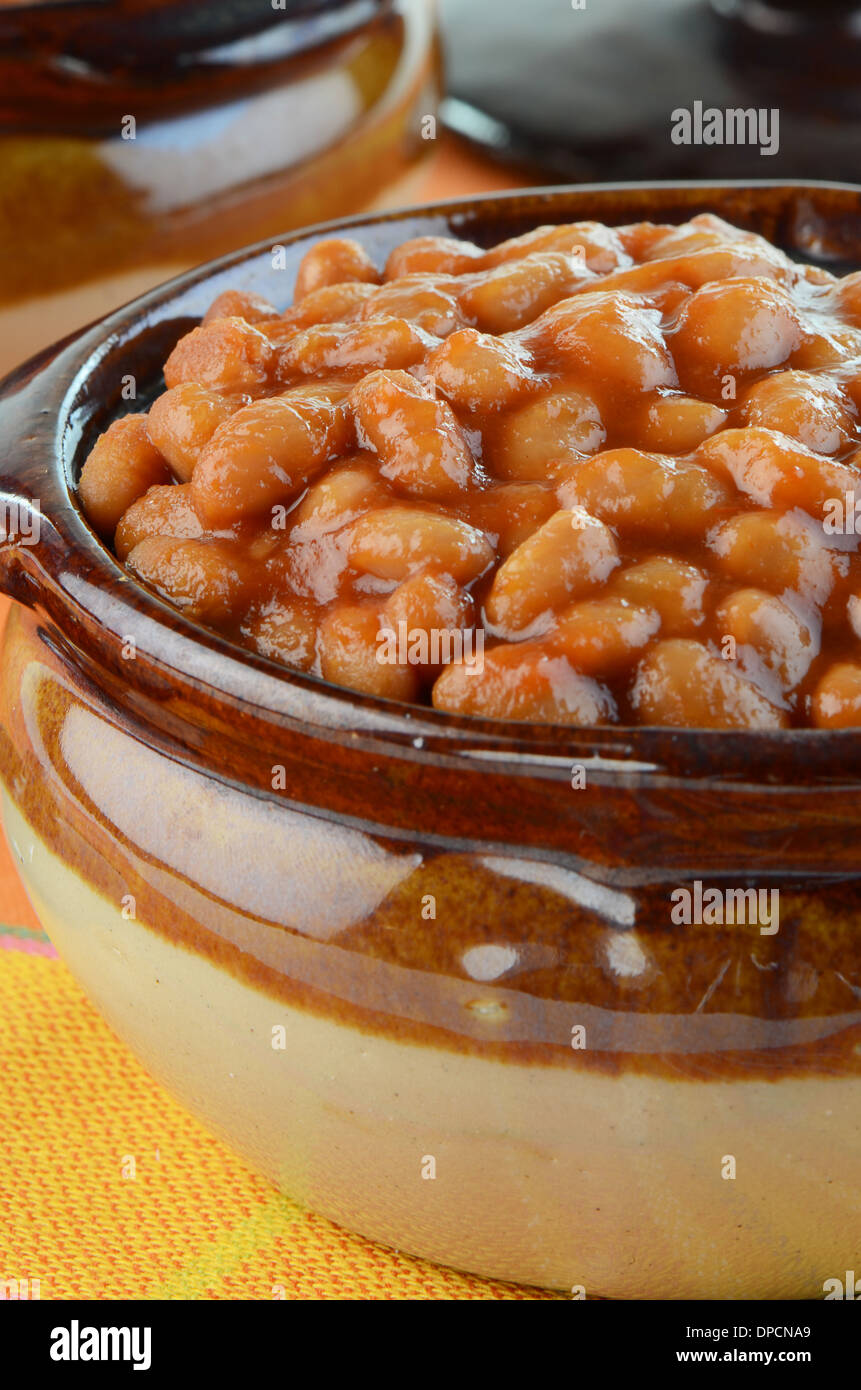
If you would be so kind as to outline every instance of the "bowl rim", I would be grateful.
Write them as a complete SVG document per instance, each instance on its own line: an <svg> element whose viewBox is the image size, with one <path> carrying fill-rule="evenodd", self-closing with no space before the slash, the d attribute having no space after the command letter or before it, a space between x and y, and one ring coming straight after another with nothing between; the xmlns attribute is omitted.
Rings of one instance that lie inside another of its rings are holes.
<svg viewBox="0 0 861 1390"><path fill-rule="evenodd" d="M39 545L5 547L0 581L11 595L45 612L91 671L118 667L117 647L134 623L137 660L124 662L126 679L145 701L155 683L179 687L213 711L229 702L244 720L254 718L270 729L303 726L320 737L381 739L418 759L453 752L548 769L586 760L637 775L654 772L760 781L843 779L861 763L861 730L723 730L613 724L594 727L491 719L447 713L428 706L371 697L259 656L189 619L127 573L86 521L75 494L76 471L85 443L106 423L104 383L146 334L157 352L187 331L233 272L252 269L256 280L276 246L292 253L291 265L321 236L348 232L375 243L381 230L404 229L398 239L430 232L459 236L508 221L539 225L543 213L578 220L592 215L601 221L602 204L628 199L666 214L676 200L688 206L685 216L716 203L773 201L784 214L807 203L813 208L838 204L857 221L861 260L861 185L802 180L722 181L701 180L543 186L358 214L260 240L174 277L21 365L0 384L0 433L6 445L0 472L0 496L24 503L40 514Z"/></svg>

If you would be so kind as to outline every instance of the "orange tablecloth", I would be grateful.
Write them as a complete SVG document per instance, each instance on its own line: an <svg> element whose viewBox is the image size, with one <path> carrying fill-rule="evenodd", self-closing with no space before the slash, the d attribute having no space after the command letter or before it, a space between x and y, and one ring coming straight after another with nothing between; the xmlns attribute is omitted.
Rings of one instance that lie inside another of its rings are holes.
<svg viewBox="0 0 861 1390"><path fill-rule="evenodd" d="M289 1202L247 1168L168 1097L115 1038L80 991L40 929L3 841L0 845L0 979L0 1280L38 1280L40 1298L303 1299L525 1299L559 1297L463 1276L376 1246ZM448 148L426 170L425 200L515 184L516 179ZM135 1158L135 1179L123 1176L130 1156ZM0 599L0 624L9 605Z"/></svg>

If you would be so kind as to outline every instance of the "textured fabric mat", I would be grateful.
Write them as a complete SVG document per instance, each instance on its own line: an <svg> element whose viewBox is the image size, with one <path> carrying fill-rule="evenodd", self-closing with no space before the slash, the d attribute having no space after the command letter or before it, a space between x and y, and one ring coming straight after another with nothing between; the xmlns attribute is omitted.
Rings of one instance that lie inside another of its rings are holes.
<svg viewBox="0 0 861 1390"><path fill-rule="evenodd" d="M299 1208L250 1171L153 1082L88 1003L40 930L0 927L0 1279L38 1280L41 1299L533 1299L559 1296L476 1279L389 1251ZM0 885L13 869L3 848Z"/></svg>

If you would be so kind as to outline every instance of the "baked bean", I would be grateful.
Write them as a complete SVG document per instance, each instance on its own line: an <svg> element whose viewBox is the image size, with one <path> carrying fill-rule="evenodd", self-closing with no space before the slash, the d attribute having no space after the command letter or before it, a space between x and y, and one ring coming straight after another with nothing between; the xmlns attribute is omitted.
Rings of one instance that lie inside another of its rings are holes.
<svg viewBox="0 0 861 1390"><path fill-rule="evenodd" d="M234 537L240 538L248 560L254 565L268 561L277 556L283 545L283 538L272 519L261 521L244 522L231 529Z"/></svg>
<svg viewBox="0 0 861 1390"><path fill-rule="evenodd" d="M218 626L230 622L245 593L250 578L246 559L237 543L212 539L180 539L167 536L151 536L139 542L126 558L129 568L187 615L209 625Z"/></svg>
<svg viewBox="0 0 861 1390"><path fill-rule="evenodd" d="M691 290L680 281L670 279L662 281L641 296L646 307L659 311L660 319L660 330L665 335L674 326L682 306L690 297ZM672 394L664 390L665 395Z"/></svg>
<svg viewBox="0 0 861 1390"><path fill-rule="evenodd" d="M580 601L560 613L552 638L553 647L561 650L577 670L584 674L606 679L620 674L630 667L660 629L662 623L656 609L635 606L623 597L602 597Z"/></svg>
<svg viewBox="0 0 861 1390"><path fill-rule="evenodd" d="M483 250L472 243L451 238L436 236L422 236L405 241L393 250L387 259L384 277L386 281L398 280L408 275L419 273L458 275L475 268L483 259Z"/></svg>
<svg viewBox="0 0 861 1390"><path fill-rule="evenodd" d="M147 428L147 415L127 415L112 423L96 442L84 464L78 486L82 506L94 529L104 538L112 537L121 518L128 508L152 486L170 481L170 473L166 461L150 440Z"/></svg>
<svg viewBox="0 0 861 1390"><path fill-rule="evenodd" d="M416 326L401 319L387 318L349 325L333 323L311 327L298 333L279 350L278 375L283 382L300 375L336 371L363 375L377 368L404 368L420 362L439 341Z"/></svg>
<svg viewBox="0 0 861 1390"><path fill-rule="evenodd" d="M846 607L847 611L846 615L848 619L851 630L855 637L861 637L861 595L855 594L851 594L848 599Z"/></svg>
<svg viewBox="0 0 861 1390"><path fill-rule="evenodd" d="M609 722L615 715L615 705L610 693L605 687L575 671L564 656L548 653L540 643L524 642L497 646L485 652L480 675L464 663L452 663L445 668L434 684L432 698L435 707L451 713L497 719L538 721L568 725L592 726Z"/></svg>
<svg viewBox="0 0 861 1390"><path fill-rule="evenodd" d="M721 571L751 587L761 588L778 595L790 590L820 608L826 603L840 574L848 569L847 557L834 554L826 548L820 535L797 514L756 511L739 514L721 526L709 543Z"/></svg>
<svg viewBox="0 0 861 1390"><path fill-rule="evenodd" d="M696 458L719 477L730 478L740 492L759 505L784 510L800 507L812 515L822 516L830 499L842 499L854 486L857 476L854 470L823 456L812 454L794 440L767 429L749 427L745 429L727 429L707 440L697 449Z"/></svg>
<svg viewBox="0 0 861 1390"><path fill-rule="evenodd" d="M467 328L452 334L429 356L423 378L432 380L440 391L458 408L468 411L502 411L536 388L529 357L521 346L512 340L504 340Z"/></svg>
<svg viewBox="0 0 861 1390"><path fill-rule="evenodd" d="M645 259L653 264L688 262L689 272L679 274L693 289L705 284L738 276L770 278L789 285L795 278L796 268L790 258L759 236L738 234L737 230L725 225L721 228L708 231L702 227L688 232L678 229L653 246Z"/></svg>
<svg viewBox="0 0 861 1390"><path fill-rule="evenodd" d="M243 405L250 402L247 396L230 398L189 380L171 388L155 399L147 418L147 430L150 440L168 463L175 478L181 483L189 482L202 449L209 441L217 428Z"/></svg>
<svg viewBox="0 0 861 1390"><path fill-rule="evenodd" d="M279 596L248 614L242 625L242 636L253 649L262 655L301 671L308 671L314 663L317 626L309 605L296 599Z"/></svg>
<svg viewBox="0 0 861 1390"><path fill-rule="evenodd" d="M443 338L467 324L457 301L461 283L454 277L413 274L385 284L366 299L361 308L361 317L368 319L389 316L407 320L430 334Z"/></svg>
<svg viewBox="0 0 861 1390"><path fill-rule="evenodd" d="M580 506L627 535L700 537L729 504L731 491L707 469L686 461L648 454L640 450L624 448L607 451L569 465L560 475L556 496L563 506Z"/></svg>
<svg viewBox="0 0 861 1390"><path fill-rule="evenodd" d="M399 489L416 497L441 501L455 499L466 490L473 478L474 460L465 436L451 408L447 403L435 400L406 372L378 371L367 375L353 391L350 398L360 445L379 455L381 474Z"/></svg>
<svg viewBox="0 0 861 1390"><path fill-rule="evenodd" d="M604 524L583 510L559 510L525 541L501 564L494 577L485 607L488 622L504 635L511 636L526 629L552 610L558 610L570 600L599 586L620 563L613 535Z"/></svg>
<svg viewBox="0 0 861 1390"><path fill-rule="evenodd" d="M605 441L606 433L598 406L593 398L584 391L571 387L563 391L551 392L504 416L497 425L485 428L485 454L495 475L504 478L538 481L552 480L571 459L595 453Z"/></svg>
<svg viewBox="0 0 861 1390"><path fill-rule="evenodd" d="M414 700L420 687L417 669L409 664L380 660L386 653L385 639L386 623L375 609L366 606L344 605L328 612L321 625L319 635L319 649L321 672L324 678L334 683L376 697L404 701Z"/></svg>
<svg viewBox="0 0 861 1390"><path fill-rule="evenodd" d="M786 254L757 234L740 230L714 214L707 213L695 216L688 223L673 228L654 241L641 258L645 260L662 260L719 251L741 257L758 257L763 266L779 271L780 277L788 281L795 277L797 267ZM726 278L734 273L768 274L768 269L744 272L725 268L712 278Z"/></svg>
<svg viewBox="0 0 861 1390"><path fill-rule="evenodd" d="M353 527L349 553L351 564L380 578L401 581L421 568L447 574L459 583L468 584L484 572L493 563L494 553L486 536L466 523L440 513L403 506L375 509L358 520Z"/></svg>
<svg viewBox="0 0 861 1390"><path fill-rule="evenodd" d="M655 296L663 296L668 287L675 286L680 287L679 303L690 297L692 287L682 277L697 278L698 264L696 256L690 256L668 261L647 262L627 267L601 278L599 289L602 294L621 293L635 299L642 304L651 303Z"/></svg>
<svg viewBox="0 0 861 1390"><path fill-rule="evenodd" d="M154 485L130 506L119 521L114 538L114 549L118 558L124 561L135 547L146 538L159 535L176 538L199 538L203 533L203 526L194 508L189 485Z"/></svg>
<svg viewBox="0 0 861 1390"><path fill-rule="evenodd" d="M252 292L242 292L234 290L226 290L217 297L204 316L202 323L206 325L219 319L238 317L249 323L257 323L278 318L278 311L264 298Z"/></svg>
<svg viewBox="0 0 861 1390"><path fill-rule="evenodd" d="M482 265L489 268L539 253L555 252L581 254L590 272L604 275L630 262L630 257L625 250L617 231L596 222L581 222L567 225L544 225L522 235L503 242L484 254Z"/></svg>
<svg viewBox="0 0 861 1390"><path fill-rule="evenodd" d="M273 379L277 363L275 347L259 329L240 318L219 318L206 325L194 329L180 340L169 356L164 368L164 378L167 389L189 381L226 394L256 393L266 388Z"/></svg>
<svg viewBox="0 0 861 1390"><path fill-rule="evenodd" d="M475 606L471 596L448 575L418 573L403 581L386 600L384 607L385 618L395 633L405 632L410 651L418 653L422 673L437 674L442 665L454 659L456 651L453 635L476 626Z"/></svg>
<svg viewBox="0 0 861 1390"><path fill-rule="evenodd" d="M603 278L600 287L604 293L617 292L650 297L662 294L668 285L682 286L683 294L677 297L679 308L694 292L714 283L728 283L737 278L773 280L780 285L791 281L794 273L780 260L764 256L750 247L716 245L663 259L648 261L616 272Z"/></svg>
<svg viewBox="0 0 861 1390"><path fill-rule="evenodd" d="M564 367L584 369L601 381L631 391L643 392L677 385L676 370L660 327L660 314L627 295L589 293L567 299L548 310L523 335L524 341Z"/></svg>
<svg viewBox="0 0 861 1390"><path fill-rule="evenodd" d="M813 694L812 703L812 717L814 725L821 729L832 729L851 728L861 726L861 665L842 661L831 666L819 682Z"/></svg>
<svg viewBox="0 0 861 1390"><path fill-rule="evenodd" d="M645 401L633 420L633 427L642 449L669 454L685 454L691 452L703 441L724 427L727 420L727 412L716 405L674 392L667 392Z"/></svg>
<svg viewBox="0 0 861 1390"><path fill-rule="evenodd" d="M745 395L739 414L746 425L764 427L790 437L815 453L834 454L845 449L851 440L854 421L848 410L846 401L835 382L804 372L789 370L773 374L754 384Z"/></svg>
<svg viewBox="0 0 861 1390"><path fill-rule="evenodd" d="M760 244L767 249L776 249L762 236L748 229L738 227L714 212L708 211L694 215L686 226L693 232L710 232L726 240L742 243ZM681 237L686 230L677 226L675 230Z"/></svg>
<svg viewBox="0 0 861 1390"><path fill-rule="evenodd" d="M789 295L771 281L763 278L737 278L706 285L695 292L682 309L671 343L683 389L707 395L717 389L723 377L782 366L799 345L803 335L800 315Z"/></svg>
<svg viewBox="0 0 861 1390"><path fill-rule="evenodd" d="M501 484L469 495L466 502L466 519L488 536L500 559L504 559L545 522L558 509L554 493L541 483L526 483Z"/></svg>
<svg viewBox="0 0 861 1390"><path fill-rule="evenodd" d="M291 531L286 544L282 544L268 564L268 591L279 597L293 597L311 602L318 607L324 607L338 600L345 586L345 578L350 571L349 551L351 535L350 524L338 528L310 533L303 527L296 527Z"/></svg>
<svg viewBox="0 0 861 1390"><path fill-rule="evenodd" d="M369 255L358 242L350 238L331 238L320 241L303 256L297 273L293 300L298 303L314 292L322 288L351 281L378 283L380 276Z"/></svg>
<svg viewBox="0 0 861 1390"><path fill-rule="evenodd" d="M799 282L803 281L810 285L829 290L835 290L839 284L838 278L823 267L807 264L794 266L795 274Z"/></svg>
<svg viewBox="0 0 861 1390"><path fill-rule="evenodd" d="M861 328L834 328L823 332L815 331L807 333L789 359L790 366L805 371L823 372L844 369L861 355Z"/></svg>
<svg viewBox="0 0 861 1390"><path fill-rule="evenodd" d="M674 229L671 224L662 224L645 221L621 225L613 229L625 253L636 262L647 260L653 247L661 243L665 236Z"/></svg>
<svg viewBox="0 0 861 1390"><path fill-rule="evenodd" d="M345 281L339 283L323 286L305 296L292 310L298 316L299 326L308 327L318 323L344 321L362 317L367 304L375 298L380 291L377 282Z"/></svg>
<svg viewBox="0 0 861 1390"><path fill-rule="evenodd" d="M689 258L693 263L692 274L681 276L695 289L718 279L740 277L770 280L789 288L797 278L797 268L785 254L758 237L747 239L737 238L730 245L703 251Z"/></svg>
<svg viewBox="0 0 861 1390"><path fill-rule="evenodd" d="M718 608L715 616L716 630L733 638L737 646L739 664L751 677L755 677L757 666L750 663L745 648L754 653L756 658L775 679L781 692L785 694L799 685L806 675L819 650L818 634L809 623L805 622L781 599L762 590L744 589L731 594Z"/></svg>
<svg viewBox="0 0 861 1390"><path fill-rule="evenodd" d="M851 364L840 373L840 383L842 394L846 397L856 413L861 412L861 371L858 362Z"/></svg>
<svg viewBox="0 0 861 1390"><path fill-rule="evenodd" d="M349 418L344 408L321 397L316 401L287 394L261 398L242 408L220 426L202 451L192 478L192 496L199 515L213 529L225 528L244 517L259 515L294 498L324 465L347 449L351 435Z"/></svg>
<svg viewBox="0 0 861 1390"><path fill-rule="evenodd" d="M418 573L403 581L388 597L384 606L385 613L392 623L403 622L408 628L433 629L460 629L474 624L475 609L472 597L447 574Z"/></svg>
<svg viewBox="0 0 861 1390"><path fill-rule="evenodd" d="M302 528L303 533L316 534L339 528L355 519L364 512L385 503L389 496L370 455L356 454L354 458L334 467L310 487L292 515L296 525Z"/></svg>
<svg viewBox="0 0 861 1390"><path fill-rule="evenodd" d="M339 405L343 407L341 413L346 414L347 400L355 383L348 378L336 377L295 382L277 394L292 402L306 402L312 405L320 403L334 407Z"/></svg>
<svg viewBox="0 0 861 1390"><path fill-rule="evenodd" d="M671 556L653 555L639 563L617 571L608 582L611 592L642 608L654 609L660 617L662 633L669 637L689 635L703 624L705 619L704 600L709 582L707 575L697 567Z"/></svg>
<svg viewBox="0 0 861 1390"><path fill-rule="evenodd" d="M846 276L839 281L837 287L837 295L841 311L850 324L861 327L861 271L856 271Z"/></svg>
<svg viewBox="0 0 861 1390"><path fill-rule="evenodd" d="M462 310L481 329L494 334L507 333L531 322L546 309L594 277L581 258L555 253L534 255L502 265L477 275L469 281L459 297Z"/></svg>
<svg viewBox="0 0 861 1390"><path fill-rule="evenodd" d="M715 214L708 213L697 215L679 226L665 226L660 235L652 239L648 247L644 248L638 258L642 260L663 259L716 246L739 236L738 230Z"/></svg>
<svg viewBox="0 0 861 1390"><path fill-rule="evenodd" d="M736 728L777 729L789 723L786 713L778 708L753 684L742 676L731 663L712 653L700 642L689 639L671 639L659 642L640 661L631 695L632 703L642 723L708 729Z"/></svg>
<svg viewBox="0 0 861 1390"><path fill-rule="evenodd" d="M298 331L318 324L349 321L360 317L366 301L377 293L377 287L374 283L356 282L345 282L322 287L308 294L300 304L295 305L281 317L263 322L262 329L270 341L277 345L287 344Z"/></svg>

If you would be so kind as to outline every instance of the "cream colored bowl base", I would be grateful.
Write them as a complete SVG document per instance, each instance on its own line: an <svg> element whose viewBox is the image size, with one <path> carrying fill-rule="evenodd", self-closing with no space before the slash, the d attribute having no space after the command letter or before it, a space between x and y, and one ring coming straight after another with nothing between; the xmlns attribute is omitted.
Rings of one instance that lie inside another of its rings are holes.
<svg viewBox="0 0 861 1390"><path fill-rule="evenodd" d="M86 884L48 849L4 793L5 828L36 911L60 954L115 1031L174 1094L289 1195L348 1227L402 1250L486 1276L613 1297L674 1299L823 1297L823 1281L858 1266L861 1252L861 1079L689 1081L624 1072L614 1077L584 1070L573 1051L570 1067L512 1064L384 1038L280 1003L135 921ZM284 1028L284 1048L273 1047L273 1029Z"/></svg>

